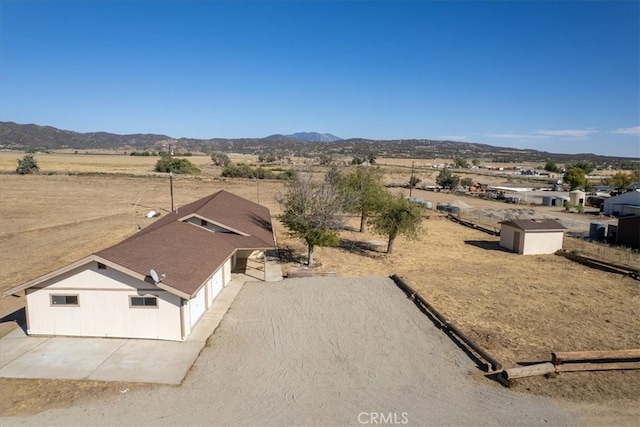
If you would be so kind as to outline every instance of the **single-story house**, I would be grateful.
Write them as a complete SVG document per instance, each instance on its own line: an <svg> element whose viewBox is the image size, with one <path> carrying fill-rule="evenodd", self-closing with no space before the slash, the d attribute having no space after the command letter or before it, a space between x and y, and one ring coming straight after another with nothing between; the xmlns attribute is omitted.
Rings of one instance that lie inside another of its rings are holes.
<svg viewBox="0 0 640 427"><path fill-rule="evenodd" d="M515 219L501 222L500 241L500 246L517 253L525 255L538 254L551 254L562 248L563 244L564 232L566 228L556 221L552 219Z"/></svg>
<svg viewBox="0 0 640 427"><path fill-rule="evenodd" d="M275 244L269 209L228 192L222 190L173 211L121 242L5 292L4 296L26 291L27 333L31 335L48 335L158 339L180 341L185 340L217 296L230 281L232 271L245 269L247 257L255 251L262 251L274 248Z"/></svg>
<svg viewBox="0 0 640 427"><path fill-rule="evenodd" d="M640 215L640 190L633 190L605 200L604 199L602 211L605 215L610 215L618 217L637 215Z"/></svg>

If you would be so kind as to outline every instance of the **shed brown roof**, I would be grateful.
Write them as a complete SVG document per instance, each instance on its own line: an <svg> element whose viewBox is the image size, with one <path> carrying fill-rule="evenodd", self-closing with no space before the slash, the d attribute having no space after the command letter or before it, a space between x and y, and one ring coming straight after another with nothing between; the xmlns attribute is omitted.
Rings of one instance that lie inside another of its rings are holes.
<svg viewBox="0 0 640 427"><path fill-rule="evenodd" d="M520 229L526 231L538 232L551 231L561 231L567 229L555 220L551 219L515 219L501 222L501 224L512 226Z"/></svg>

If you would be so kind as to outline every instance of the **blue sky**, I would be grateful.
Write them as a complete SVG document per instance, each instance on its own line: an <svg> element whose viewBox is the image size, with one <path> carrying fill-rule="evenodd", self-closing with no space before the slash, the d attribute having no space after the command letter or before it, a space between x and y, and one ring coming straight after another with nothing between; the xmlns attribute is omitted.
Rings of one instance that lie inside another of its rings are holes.
<svg viewBox="0 0 640 427"><path fill-rule="evenodd" d="M329 132L344 138L400 139L405 138L449 139L566 153L593 153L640 157L640 3L636 1L287 1L65 1L1 0L0 5L0 120L33 123L83 132L156 133L177 137L212 138L258 137L301 131Z"/></svg>

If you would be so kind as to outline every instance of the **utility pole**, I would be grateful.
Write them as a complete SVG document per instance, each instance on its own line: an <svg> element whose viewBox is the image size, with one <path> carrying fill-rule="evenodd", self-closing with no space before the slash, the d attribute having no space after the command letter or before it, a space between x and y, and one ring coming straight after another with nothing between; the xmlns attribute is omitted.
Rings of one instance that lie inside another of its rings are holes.
<svg viewBox="0 0 640 427"><path fill-rule="evenodd" d="M169 175L170 179L170 188L171 206L171 212L175 211L174 210L174 205L173 186L173 173L170 171Z"/></svg>
<svg viewBox="0 0 640 427"><path fill-rule="evenodd" d="M175 211L174 210L174 206L173 185L173 174L171 169L170 169L169 176L170 178L170 187L171 207L171 212ZM172 168L172 161L173 151L172 146L173 145L169 144L169 153L168 153L170 161L170 168L171 168Z"/></svg>
<svg viewBox="0 0 640 427"><path fill-rule="evenodd" d="M257 203L260 204L260 197L259 182L259 178L256 177L257 193Z"/></svg>
<svg viewBox="0 0 640 427"><path fill-rule="evenodd" d="M409 185L410 192L409 190L409 197L412 197L412 191L414 180L414 161L412 161L411 171L411 175Z"/></svg>

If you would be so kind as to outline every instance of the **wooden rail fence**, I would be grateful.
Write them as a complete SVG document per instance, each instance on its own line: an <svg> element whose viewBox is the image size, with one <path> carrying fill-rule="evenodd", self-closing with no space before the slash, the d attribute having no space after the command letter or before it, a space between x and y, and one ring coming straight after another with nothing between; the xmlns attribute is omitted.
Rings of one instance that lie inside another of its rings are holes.
<svg viewBox="0 0 640 427"><path fill-rule="evenodd" d="M577 262L592 268L598 269L603 271L627 275L637 280L640 280L640 270L591 258L572 253L565 250L556 251L556 255L562 256L575 262Z"/></svg>
<svg viewBox="0 0 640 427"><path fill-rule="evenodd" d="M407 296L413 300L416 305L424 312L426 311L436 322L438 327L451 334L482 359L486 362L485 367L488 372L493 372L502 370L502 364L478 345L455 325L440 313L407 283L401 278L395 274L390 277L396 284Z"/></svg>
<svg viewBox="0 0 640 427"><path fill-rule="evenodd" d="M551 362L545 362L521 367L517 367L506 369L501 373L501 382L509 387L514 379L538 375L554 374L564 372L594 371L613 370L621 370L640 369L640 349L629 349L627 350L587 351L565 352L553 352Z"/></svg>

